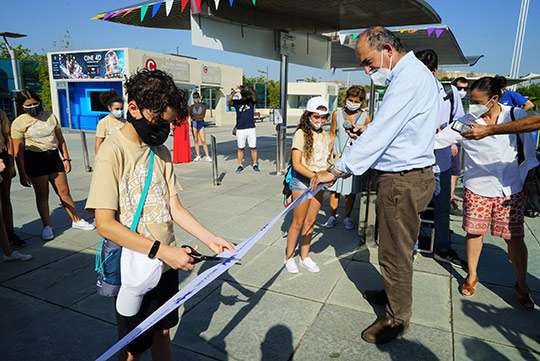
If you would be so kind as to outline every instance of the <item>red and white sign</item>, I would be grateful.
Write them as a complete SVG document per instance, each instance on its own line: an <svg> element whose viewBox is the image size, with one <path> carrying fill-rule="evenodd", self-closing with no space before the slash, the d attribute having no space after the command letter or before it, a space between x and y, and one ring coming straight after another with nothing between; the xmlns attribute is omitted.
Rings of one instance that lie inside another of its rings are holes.
<svg viewBox="0 0 540 361"><path fill-rule="evenodd" d="M147 58L145 65L146 69L151 70L155 70L157 69L157 65L154 59L150 58L148 60Z"/></svg>
<svg viewBox="0 0 540 361"><path fill-rule="evenodd" d="M203 66L203 71L205 74L208 73L208 67L207 66Z"/></svg>

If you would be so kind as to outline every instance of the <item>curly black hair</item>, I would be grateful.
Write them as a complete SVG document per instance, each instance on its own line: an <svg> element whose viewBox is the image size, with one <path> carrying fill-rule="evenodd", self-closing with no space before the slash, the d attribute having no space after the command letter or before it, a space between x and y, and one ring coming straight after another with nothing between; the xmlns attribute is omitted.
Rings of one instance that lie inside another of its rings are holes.
<svg viewBox="0 0 540 361"><path fill-rule="evenodd" d="M107 107L110 106L114 103L118 102L123 103L123 100L115 89L110 89L112 90L102 92L99 94L99 98L102 104Z"/></svg>
<svg viewBox="0 0 540 361"><path fill-rule="evenodd" d="M187 103L184 91L177 88L171 76L160 70L149 70L144 68L140 69L126 80L124 87L128 96L128 102L135 101L140 110L144 109L161 114L165 112L167 107L174 109L178 114L177 119L182 120L188 116L188 112Z"/></svg>

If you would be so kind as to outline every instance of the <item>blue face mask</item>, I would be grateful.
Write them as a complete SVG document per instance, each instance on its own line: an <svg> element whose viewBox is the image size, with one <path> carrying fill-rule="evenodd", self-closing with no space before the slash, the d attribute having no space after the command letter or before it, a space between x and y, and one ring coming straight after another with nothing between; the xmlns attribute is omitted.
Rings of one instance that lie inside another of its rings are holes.
<svg viewBox="0 0 540 361"><path fill-rule="evenodd" d="M122 117L123 115L123 111L121 110L112 110L112 113L114 117L118 119Z"/></svg>

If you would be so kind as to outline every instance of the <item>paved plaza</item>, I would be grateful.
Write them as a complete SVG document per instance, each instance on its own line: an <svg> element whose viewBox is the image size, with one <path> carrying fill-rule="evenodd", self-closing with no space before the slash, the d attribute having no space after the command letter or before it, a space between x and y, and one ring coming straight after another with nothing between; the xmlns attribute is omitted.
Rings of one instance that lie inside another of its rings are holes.
<svg viewBox="0 0 540 361"><path fill-rule="evenodd" d="M384 313L384 308L371 305L360 295L365 289L382 288L376 246L365 246L355 231L346 231L342 222L344 209L340 207L337 227L330 230L321 227L328 215L328 195L316 223L311 256L321 266L321 273L313 274L302 268L298 274L288 274L283 267L286 233L291 220L290 214L276 224L244 258L240 266L236 265L179 309L180 323L172 332L173 360L240 360L251 361L306 360L540 360L540 344L534 340L540 332L540 310L528 312L520 308L513 295L514 273L503 240L487 236L479 267L480 282L473 298L462 297L458 291L465 273L420 254L415 264L413 314L409 333L390 344L379 346L366 343L361 338L361 332ZM29 245L21 251L33 255L34 259L28 262L0 263L0 302L2 313L0 332L0 360L93 360L117 341L113 300L95 294L94 257L98 233L70 229L71 222L54 193L50 195L51 218L56 238L48 243L41 240L42 226L35 206L33 190L21 187L16 177L11 188L16 231ZM275 127L268 123L257 123L260 173L256 175L248 165L242 174L236 174L236 142L229 127L210 127L206 133L215 135L218 143L219 171L224 173L221 186L213 186L211 163L201 162L175 165L175 171L184 189L180 196L182 204L209 229L235 243L241 242L259 230L284 207L281 192L283 177L269 174L275 170ZM92 222L93 215L83 211L92 174L85 172L79 133L65 133L73 164L69 179L72 195L82 216ZM529 250L529 282L534 300L540 301L540 220L526 218L526 240ZM465 241L460 218L452 217L453 247L465 258ZM212 265L198 264L190 274L180 271L181 287ZM177 244L198 244L194 238L175 226ZM89 132L89 148L93 150L94 134ZM358 220L358 199L352 218ZM246 151L247 165L252 160ZM148 352L143 359L151 360Z"/></svg>

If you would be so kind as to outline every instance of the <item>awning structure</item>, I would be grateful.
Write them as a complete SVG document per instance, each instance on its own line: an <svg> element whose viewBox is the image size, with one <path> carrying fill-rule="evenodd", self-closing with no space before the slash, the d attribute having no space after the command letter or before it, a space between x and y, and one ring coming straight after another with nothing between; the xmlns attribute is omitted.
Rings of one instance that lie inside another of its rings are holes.
<svg viewBox="0 0 540 361"><path fill-rule="evenodd" d="M136 26L190 30L190 13L209 12L214 16L226 20L246 25L272 29L280 31L299 31L317 34L342 30L355 29L380 24L386 26L397 26L441 23L441 19L437 13L426 1L420 0L257 0L167 0L163 1L149 1L114 10L109 10L92 18Z"/></svg>
<svg viewBox="0 0 540 361"><path fill-rule="evenodd" d="M396 29L392 29L392 32L401 39L407 50L417 51L421 50L430 49L434 50L437 54L439 59L439 66L473 66L484 55L465 57L450 28L446 25L433 26L411 27ZM355 32L337 35L333 38L331 61L332 67L339 68L347 68L351 70L358 67L358 62L356 58L355 48L357 36L364 31L360 30Z"/></svg>

